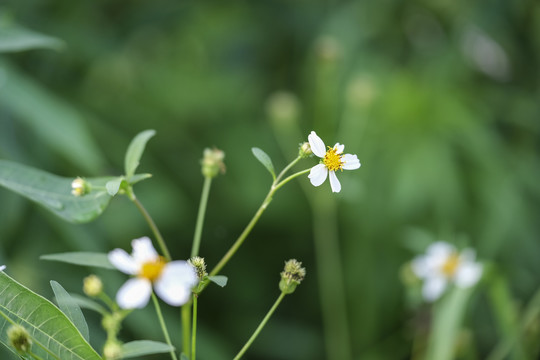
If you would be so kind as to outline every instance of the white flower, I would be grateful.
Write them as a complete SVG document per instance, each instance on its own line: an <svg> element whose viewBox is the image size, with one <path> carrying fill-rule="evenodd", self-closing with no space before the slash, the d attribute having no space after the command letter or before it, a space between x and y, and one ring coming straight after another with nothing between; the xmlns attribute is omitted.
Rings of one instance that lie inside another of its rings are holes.
<svg viewBox="0 0 540 360"><path fill-rule="evenodd" d="M461 288L473 286L480 280L483 270L482 264L475 262L475 252L471 249L465 249L459 254L454 246L448 243L440 241L432 244L427 248L426 253L415 258L412 262L412 270L420 279L424 280L422 291L423 297L428 301L436 301L442 294L450 282Z"/></svg>
<svg viewBox="0 0 540 360"><path fill-rule="evenodd" d="M157 295L167 303L174 306L181 306L189 300L192 287L197 284L198 280L194 267L184 261L177 261L167 262L157 253L148 237L132 240L133 251L131 255L121 249L115 249L108 254L108 258L112 265L124 273L135 276L127 281L119 290L116 297L117 304L124 309L143 308L147 303L151 295L152 284Z"/></svg>
<svg viewBox="0 0 540 360"><path fill-rule="evenodd" d="M351 170L358 169L361 165L356 155L350 154L343 154L344 145L336 143L333 148L328 147L328 150L321 138L313 131L308 135L308 139L312 152L317 156L322 159L322 162L312 167L308 177L314 186L319 186L329 177L332 192L340 192L341 189L341 185L335 173L338 170Z"/></svg>
<svg viewBox="0 0 540 360"><path fill-rule="evenodd" d="M0 267L0 271L2 271L7 267L5 265L1 265Z"/></svg>

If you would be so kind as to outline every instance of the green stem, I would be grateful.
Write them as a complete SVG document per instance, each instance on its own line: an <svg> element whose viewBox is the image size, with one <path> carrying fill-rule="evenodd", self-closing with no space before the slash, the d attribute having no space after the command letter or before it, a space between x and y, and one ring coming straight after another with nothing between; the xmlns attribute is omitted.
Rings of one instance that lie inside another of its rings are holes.
<svg viewBox="0 0 540 360"><path fill-rule="evenodd" d="M205 177L205 179L201 196L199 208L196 225L192 248L191 257L197 256L199 253L200 244L203 225L208 199L208 197L212 181L212 177Z"/></svg>
<svg viewBox="0 0 540 360"><path fill-rule="evenodd" d="M172 348L172 345L168 331L165 324L159 304L159 302L155 294L152 292L151 296L155 307L157 316L164 335L167 344L171 346ZM173 360L177 360L177 358L174 350L171 350L170 355Z"/></svg>
<svg viewBox="0 0 540 360"><path fill-rule="evenodd" d="M195 360L196 358L196 341L197 321L197 301L198 295L194 293L193 300L193 320L192 333L191 354L191 360Z"/></svg>
<svg viewBox="0 0 540 360"><path fill-rule="evenodd" d="M239 360L244 354L254 341L262 330L266 324L285 296L286 295L283 291L274 304L259 325L253 334L233 360Z"/></svg>
<svg viewBox="0 0 540 360"><path fill-rule="evenodd" d="M296 163L302 159L303 158L299 156L295 159L282 170L275 180L274 183L278 183L280 180L288 170L292 168Z"/></svg>
<svg viewBox="0 0 540 360"><path fill-rule="evenodd" d="M189 359L190 349L190 339L191 335L190 332L191 306L190 301L182 306L181 310L182 332L182 351Z"/></svg>
<svg viewBox="0 0 540 360"><path fill-rule="evenodd" d="M172 260L170 253L162 236L159 230L150 215L139 200L137 198L131 189L129 189L128 194L129 198L132 200L143 216L150 227L166 260L169 262Z"/></svg>
<svg viewBox="0 0 540 360"><path fill-rule="evenodd" d="M38 360L42 360L44 359L39 356L35 354L31 351L29 349L28 353L33 359Z"/></svg>

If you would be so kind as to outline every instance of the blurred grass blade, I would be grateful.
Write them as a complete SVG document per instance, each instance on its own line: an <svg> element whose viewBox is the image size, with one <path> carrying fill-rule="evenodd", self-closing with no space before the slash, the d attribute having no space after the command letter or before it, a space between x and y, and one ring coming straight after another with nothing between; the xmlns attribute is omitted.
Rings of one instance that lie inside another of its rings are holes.
<svg viewBox="0 0 540 360"><path fill-rule="evenodd" d="M65 253L49 254L40 256L40 259L43 260L63 262L76 265L83 266L96 267L108 269L116 269L109 261L106 253L84 252L67 252Z"/></svg>
<svg viewBox="0 0 540 360"><path fill-rule="evenodd" d="M128 179L133 176L138 166L146 145L149 139L155 135L155 130L147 130L138 134L131 142L127 150L125 157L125 174Z"/></svg>
<svg viewBox="0 0 540 360"><path fill-rule="evenodd" d="M433 318L432 329L428 344L426 360L436 359L439 360L452 360L455 356L456 344L468 301L475 287L463 288L453 287L433 308Z"/></svg>
<svg viewBox="0 0 540 360"><path fill-rule="evenodd" d="M12 23L10 24L0 24L0 53L17 52L34 49L52 49L57 50L61 49L66 45L63 41L57 38L36 32L17 25Z"/></svg>
<svg viewBox="0 0 540 360"><path fill-rule="evenodd" d="M252 151L253 155L259 160L271 174L274 180L275 180L276 177L274 167L270 157L262 150L260 148L254 147L253 146Z"/></svg>
<svg viewBox="0 0 540 360"><path fill-rule="evenodd" d="M162 353L166 353L174 351L174 347L164 343L154 341L146 340L141 340L139 341L134 341L126 343L122 345L123 354L123 358L128 358L139 357L145 355L155 354Z"/></svg>
<svg viewBox="0 0 540 360"><path fill-rule="evenodd" d="M77 328L86 341L89 341L89 329L87 323L81 310L77 303L73 300L69 294L59 283L55 281L51 281L50 283L54 293L59 308L71 321Z"/></svg>
<svg viewBox="0 0 540 360"><path fill-rule="evenodd" d="M18 283L3 272L0 272L0 313L0 329L6 329L12 324L20 324L28 331L34 343L32 349L33 353L43 359L97 360L102 359L83 337L73 323L55 306L49 301ZM8 343L6 331L1 331L0 338L3 343Z"/></svg>
<svg viewBox="0 0 540 360"><path fill-rule="evenodd" d="M105 190L95 190L86 195L78 197L71 194L71 183L74 178L65 178L54 175L38 169L33 168L20 164L0 159L0 185L25 197L43 206L47 209L64 219L71 222L81 223L91 221L103 213L109 203L111 198ZM104 187L107 181L112 180L111 176L106 178L91 178L86 180L91 183L93 187Z"/></svg>
<svg viewBox="0 0 540 360"><path fill-rule="evenodd" d="M89 133L82 115L76 108L52 94L49 90L25 75L7 62L0 60L0 107L12 113L15 118L25 124L28 129L36 133L41 139L46 147L53 149L62 156L88 173L99 173L104 167L104 157L101 151Z"/></svg>

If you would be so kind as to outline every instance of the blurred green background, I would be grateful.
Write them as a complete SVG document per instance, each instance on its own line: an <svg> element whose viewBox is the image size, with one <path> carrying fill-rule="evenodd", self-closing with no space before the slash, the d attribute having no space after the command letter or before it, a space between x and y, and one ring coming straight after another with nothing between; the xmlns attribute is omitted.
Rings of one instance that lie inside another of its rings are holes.
<svg viewBox="0 0 540 360"><path fill-rule="evenodd" d="M400 277L402 266L416 254L417 244L425 238L445 240L477 249L478 259L495 265L509 285L513 308L519 313L540 286L539 238L540 192L540 4L533 0L458 1L454 0L372 1L126 1L6 0L0 7L0 34L9 39L9 29L19 26L60 39L43 42L46 48L6 52L0 57L0 158L19 162L63 176L120 175L129 139L144 129L156 129L157 135L149 142L139 169L155 176L135 187L138 196L155 219L176 258L188 258L203 179L198 165L205 147L215 146L225 151L227 172L213 182L200 252L211 268L239 235L265 196L272 179L249 151L254 145L268 152L279 170L296 156L298 144L314 129L329 146L339 141L363 163L359 171L339 173L343 192L330 196L329 183L315 189L304 176L279 192L243 247L222 273L230 277L227 288L210 287L200 299L199 359L230 359L237 353L279 294L279 274L286 259L298 258L308 270L306 280L293 295L287 297L245 358L252 359L414 359L414 335L427 321L418 315L429 310L410 299ZM51 299L50 279L60 282L68 291L81 293L82 278L95 270L37 260L41 254L71 251L108 251L117 246L129 250L131 239L151 234L139 213L126 198L115 198L102 217L84 226L67 223L19 196L0 188L0 261L15 279ZM487 286L479 286L467 310L469 358L485 358L502 338ZM151 305L130 316L120 336L124 339L162 339ZM93 344L99 348L105 339L97 316L88 312ZM176 343L180 345L179 311L166 307L167 318ZM121 273L101 271L111 295L126 278ZM327 347L338 344L349 348L340 355ZM316 164L311 158L297 167L298 171ZM332 292L342 286L344 297Z"/></svg>

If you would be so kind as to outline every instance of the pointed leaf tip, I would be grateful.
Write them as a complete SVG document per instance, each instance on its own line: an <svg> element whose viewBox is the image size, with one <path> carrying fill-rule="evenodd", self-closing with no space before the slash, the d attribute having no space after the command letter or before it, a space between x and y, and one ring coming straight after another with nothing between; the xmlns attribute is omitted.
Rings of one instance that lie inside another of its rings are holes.
<svg viewBox="0 0 540 360"><path fill-rule="evenodd" d="M125 174L127 178L129 178L134 175L139 163L147 142L156 134L156 130L146 130L136 135L128 147L125 157Z"/></svg>
<svg viewBox="0 0 540 360"><path fill-rule="evenodd" d="M276 178L273 164L271 159L264 151L259 148L255 147L251 148L253 154L263 165L271 174L274 180Z"/></svg>

